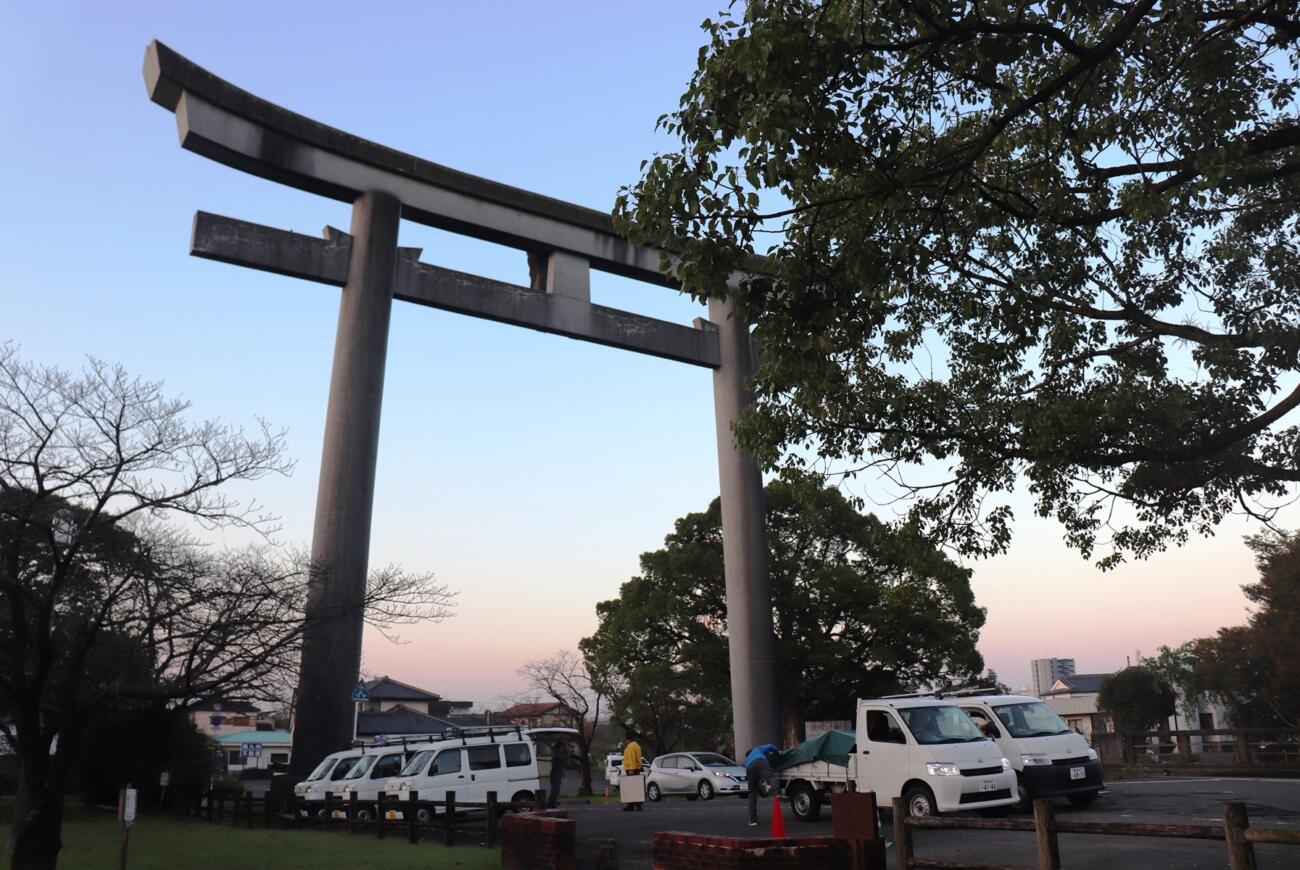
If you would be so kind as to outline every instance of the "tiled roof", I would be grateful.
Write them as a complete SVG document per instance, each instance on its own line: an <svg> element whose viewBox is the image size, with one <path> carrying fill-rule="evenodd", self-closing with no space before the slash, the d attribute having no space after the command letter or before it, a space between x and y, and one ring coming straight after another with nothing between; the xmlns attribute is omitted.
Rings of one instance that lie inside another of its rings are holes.
<svg viewBox="0 0 1300 870"><path fill-rule="evenodd" d="M221 744L235 744L252 743L282 745L290 745L292 741L292 734L287 731L272 731L246 730L213 737L212 739Z"/></svg>
<svg viewBox="0 0 1300 870"><path fill-rule="evenodd" d="M356 732L358 736L417 734L432 733L455 727L455 723L399 705L386 711L364 711L357 714L357 727Z"/></svg>
<svg viewBox="0 0 1300 870"><path fill-rule="evenodd" d="M1108 674L1077 674L1073 675L1060 677L1046 694L1084 693L1099 692L1102 681L1112 675ZM1059 685L1063 688L1055 688Z"/></svg>
<svg viewBox="0 0 1300 870"><path fill-rule="evenodd" d="M383 676L366 683L367 690L371 700L411 700L434 701L441 700L441 696L395 680L387 676Z"/></svg>

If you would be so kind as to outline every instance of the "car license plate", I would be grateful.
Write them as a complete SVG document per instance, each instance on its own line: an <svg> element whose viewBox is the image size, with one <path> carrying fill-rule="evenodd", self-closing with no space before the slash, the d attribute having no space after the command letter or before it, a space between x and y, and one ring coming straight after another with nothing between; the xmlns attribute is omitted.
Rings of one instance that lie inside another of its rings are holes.
<svg viewBox="0 0 1300 870"><path fill-rule="evenodd" d="M1072 767L1070 770L1070 776L1071 780L1081 780L1086 778L1086 772L1084 767Z"/></svg>
<svg viewBox="0 0 1300 870"><path fill-rule="evenodd" d="M994 780L984 780L980 782L979 789L980 792L991 792L997 790L997 782Z"/></svg>
<svg viewBox="0 0 1300 870"><path fill-rule="evenodd" d="M387 810L384 817L388 820L396 820L400 817L398 812L394 810Z"/></svg>
<svg viewBox="0 0 1300 870"><path fill-rule="evenodd" d="M330 816L335 819L342 819L346 818L346 814L342 811L338 810L333 810Z"/></svg>

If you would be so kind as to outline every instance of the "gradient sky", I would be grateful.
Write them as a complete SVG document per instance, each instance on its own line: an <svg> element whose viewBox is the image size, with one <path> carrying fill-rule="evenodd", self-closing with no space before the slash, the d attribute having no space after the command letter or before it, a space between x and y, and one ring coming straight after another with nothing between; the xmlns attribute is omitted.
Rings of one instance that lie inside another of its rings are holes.
<svg viewBox="0 0 1300 870"><path fill-rule="evenodd" d="M0 215L0 341L15 340L28 360L76 367L91 353L192 399L195 415L251 424L258 415L288 429L296 473L247 490L283 518L282 541L308 543L339 293L337 289L188 257L190 219L200 209L314 235L326 224L348 228L348 207L246 175L179 149L172 115L147 100L140 72L145 45L154 37L246 90L323 122L452 167L603 210L657 146L654 118L676 106L703 38L697 27L721 2L565 3L79 3L11 5L0 41L0 169L7 198ZM524 661L570 647L596 627L593 607L636 571L638 553L657 547L677 516L704 508L717 491L710 376L705 370L399 303L392 321L371 561L431 571L460 593L458 615L443 624L406 629L401 647L367 634L364 668L488 706L521 688L515 670ZM990 611L980 646L990 666L1015 687L1027 683L1030 658L1073 656L1082 672L1113 670L1131 654L1205 635L1246 617L1239 586L1254 575L1241 520L1176 552L1102 575L1060 544L1060 530L1045 520L1023 520L1007 556L974 564L977 600ZM522 253L404 223L400 243L423 247L426 262L527 284ZM594 300L686 323L703 309L669 291L593 273Z"/></svg>

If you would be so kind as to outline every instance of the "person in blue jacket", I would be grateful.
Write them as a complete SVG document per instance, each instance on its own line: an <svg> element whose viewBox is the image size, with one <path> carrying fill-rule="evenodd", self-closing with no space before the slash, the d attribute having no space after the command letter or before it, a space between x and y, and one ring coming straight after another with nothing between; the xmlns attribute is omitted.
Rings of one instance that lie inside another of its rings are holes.
<svg viewBox="0 0 1300 870"><path fill-rule="evenodd" d="M746 775L748 791L749 826L757 826L757 802L761 792L763 797L770 796L778 787L771 763L782 753L774 744L763 744L752 749L745 758Z"/></svg>

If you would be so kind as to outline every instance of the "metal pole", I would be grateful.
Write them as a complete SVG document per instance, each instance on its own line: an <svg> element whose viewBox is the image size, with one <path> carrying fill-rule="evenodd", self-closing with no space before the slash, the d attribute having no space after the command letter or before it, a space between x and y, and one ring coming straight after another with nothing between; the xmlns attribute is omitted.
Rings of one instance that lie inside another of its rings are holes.
<svg viewBox="0 0 1300 870"><path fill-rule="evenodd" d="M752 342L747 325L735 313L731 302L710 298L709 318L719 333L720 366L713 373L716 434L719 470L732 702L736 756L742 757L760 743L780 743L780 724L777 698L771 586L768 567L761 472L751 453L737 444L731 427L751 400L748 381L755 368Z"/></svg>
<svg viewBox="0 0 1300 870"><path fill-rule="evenodd" d="M397 259L397 240L401 203L391 195L373 192L362 195L354 202L351 226L353 239L348 277L342 291L317 496L308 602L309 622L304 633L297 722L292 745L292 771L303 776L323 757L349 743L352 681L360 669L363 600L365 592L387 342Z"/></svg>

